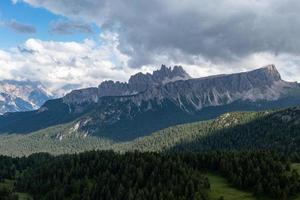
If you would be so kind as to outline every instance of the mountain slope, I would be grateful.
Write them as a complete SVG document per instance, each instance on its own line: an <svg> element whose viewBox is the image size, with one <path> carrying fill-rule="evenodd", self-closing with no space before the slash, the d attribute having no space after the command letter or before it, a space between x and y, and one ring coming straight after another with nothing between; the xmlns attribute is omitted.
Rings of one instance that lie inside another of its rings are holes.
<svg viewBox="0 0 300 200"><path fill-rule="evenodd" d="M64 123L72 122L78 131L88 135L98 136L117 141L124 141L147 135L153 132L173 125L202 120L212 119L226 112L248 110L260 110L300 105L299 93L300 89L299 84L283 81L279 73L273 64L253 71L227 75L222 75L210 77L193 79L187 79L188 77L181 67L167 68L163 67L152 74L135 76L147 77L150 81L139 93L127 93L138 90L127 90L136 87L130 79L129 83L113 83L112 89L104 90L101 85L97 88L90 88L74 91L67 95L63 98L49 101L38 110L30 112L8 114L0 117L0 133L28 133L52 126ZM173 81L164 82L163 80L170 80L170 77L178 77ZM103 96L104 91L115 95L111 96ZM115 90L121 84L123 89ZM179 76L183 80L177 80ZM155 79L157 84L152 83Z"/></svg>
<svg viewBox="0 0 300 200"><path fill-rule="evenodd" d="M236 112L224 114L214 120L196 122L167 128L154 133L149 136L139 138L129 142L119 143L114 144L111 148L120 151L135 151L133 150L146 151L188 151L203 152L221 150L255 150L260 149L277 151L289 156L291 158L299 160L300 156L300 107L292 107L286 109L255 112Z"/></svg>
<svg viewBox="0 0 300 200"><path fill-rule="evenodd" d="M288 89L299 88L298 83L287 82L281 79L281 76L273 64L253 71L234 74L213 76L209 77L179 80L162 84L158 80L157 84L149 84L145 81L141 81L136 84L142 86L146 82L146 86L142 90L134 89L130 92L126 90L115 91L120 83L116 82L114 87L104 89L105 82L100 85L97 93L95 88L86 89L77 91L81 95L76 95L76 91L65 96L63 99L66 104L76 107L83 103L96 103L101 102L101 97L105 96L114 97L120 101L125 101L130 100L138 106L147 101L154 100L159 103L167 99L171 101L183 110L192 112L196 110L200 110L204 107L223 105L231 103L237 100L248 100L254 102L260 100L265 100L269 101L273 100L277 100L285 94ZM131 80L136 76L143 76L138 74L131 77L128 84L124 82L124 84L131 88ZM160 71L163 73L165 69L163 66Z"/></svg>
<svg viewBox="0 0 300 200"><path fill-rule="evenodd" d="M298 107L291 108L274 112L259 112L251 115L247 114L242 114L237 113L224 115L213 122L212 126L217 128L210 134L205 137L198 138L190 142L178 144L174 149L181 151L182 150L198 151L221 150L238 150L261 149L269 149L281 152L290 157L295 157L300 158L300 108Z"/></svg>
<svg viewBox="0 0 300 200"><path fill-rule="evenodd" d="M97 103L101 97L110 96L132 96L145 91L156 86L162 85L167 83L171 83L180 80L186 80L191 79L190 75L185 72L181 66L176 66L172 69L168 68L163 64L159 70L155 71L151 74L149 73L145 74L141 73L138 73L130 77L128 83L124 82L105 81L100 84L97 89L96 87L75 90L71 92L62 98L65 104L72 105L77 105L74 107L78 107L81 104Z"/></svg>
<svg viewBox="0 0 300 200"><path fill-rule="evenodd" d="M43 85L40 82L26 81L2 80L4 81L0 81L0 114L4 114L4 113L8 112L27 111L37 109L45 103L45 102L53 97L51 93L47 91Z"/></svg>
<svg viewBox="0 0 300 200"><path fill-rule="evenodd" d="M240 110L258 110L291 106L300 105L300 99L296 96L289 95L294 90L299 90L299 85L295 83L291 83L281 80L280 75L274 66L268 66L263 68L249 72L229 75L224 75L197 79L193 79L177 81L149 88L146 90L135 95L125 96L113 96L96 98L95 109L83 119L84 123L80 130L91 133L113 138L118 140L133 139L138 136L146 135L152 132L172 125L201 120L212 119L225 112ZM69 105L74 112L82 109L82 104L69 103Z"/></svg>
<svg viewBox="0 0 300 200"><path fill-rule="evenodd" d="M73 122L61 125L54 126L32 133L25 135L18 135L14 134L8 135L0 135L0 150L1 154L17 156L26 155L38 152L47 152L54 154L72 153L95 149L102 150L114 150L119 152L136 151L150 151L154 152L169 151L191 151L204 152L212 150L252 150L264 149L281 152L294 159L300 159L300 107L292 107L287 109L270 111L252 112L236 112L223 114L215 120L203 121L179 125L160 130L147 136L137 138L133 140L124 142L118 142L102 137L96 137L80 131L77 124Z"/></svg>

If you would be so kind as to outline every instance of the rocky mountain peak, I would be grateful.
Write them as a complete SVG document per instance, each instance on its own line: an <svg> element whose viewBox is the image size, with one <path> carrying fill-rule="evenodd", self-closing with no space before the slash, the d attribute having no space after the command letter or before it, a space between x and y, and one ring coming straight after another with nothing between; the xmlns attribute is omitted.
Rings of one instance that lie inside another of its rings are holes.
<svg viewBox="0 0 300 200"><path fill-rule="evenodd" d="M6 80L2 80L0 83L0 115L6 112L25 111L36 109L40 107L46 101L52 98L53 96L40 82L36 81L31 81L25 80L27 81Z"/></svg>
<svg viewBox="0 0 300 200"><path fill-rule="evenodd" d="M185 79L183 80L189 79L192 77L180 66L174 66L173 69L171 67L167 67L164 65L162 65L160 69L153 72L152 76L155 81L161 83L171 82L173 81L180 80Z"/></svg>
<svg viewBox="0 0 300 200"><path fill-rule="evenodd" d="M98 89L95 87L90 87L92 88L87 88L76 90L74 90L69 93L63 97L64 102L72 102L72 104L92 103L94 102L95 104L98 100Z"/></svg>
<svg viewBox="0 0 300 200"><path fill-rule="evenodd" d="M281 80L281 76L276 67L274 66L276 65L271 64L266 66L265 66L256 70L252 71L252 74L259 76L259 78L265 79L266 80L270 82L272 82Z"/></svg>
<svg viewBox="0 0 300 200"><path fill-rule="evenodd" d="M261 68L265 68L271 71L277 71L277 70L274 64L271 64L267 65Z"/></svg>
<svg viewBox="0 0 300 200"><path fill-rule="evenodd" d="M90 88L81 90L77 90L70 93L66 95L63 99L65 103L70 104L77 104L93 102L97 102L100 97L107 96L128 96L137 94L146 90L153 87L180 80L186 80L192 77L186 72L184 70L181 66L174 66L173 68L162 65L160 69L155 71L151 74L152 73L144 73L140 72L136 74L131 76L128 82L123 82L108 80L103 82L96 88Z"/></svg>
<svg viewBox="0 0 300 200"><path fill-rule="evenodd" d="M148 86L149 85L158 85L178 80L184 80L189 79L192 77L180 66L174 66L173 69L171 67L167 67L164 65L162 65L161 68L155 71L154 70L152 74L149 73L145 74L141 73L141 72L134 75L129 79L129 84L142 84L142 82L146 82Z"/></svg>
<svg viewBox="0 0 300 200"><path fill-rule="evenodd" d="M187 76L191 78L189 74L184 70L182 66L174 66L173 71L173 73L179 76Z"/></svg>
<svg viewBox="0 0 300 200"><path fill-rule="evenodd" d="M279 73L274 65L270 65L251 71L225 75L219 75L203 78L192 78L185 72L181 66L169 67L162 65L160 69L150 73L139 73L134 75L130 78L128 83L124 82L120 82L106 81L99 85L99 87L93 89L88 92L77 92L77 96L71 93L71 98L64 98L64 102L70 105L74 104L92 102L99 103L104 96L119 97L121 98L115 98L121 101L129 100L136 105L141 105L145 102L151 102L154 100L159 104L166 99L174 103L182 109L191 111L200 110L204 107L224 105L241 100L255 102L260 100L269 101L277 100L286 94L287 90L300 87L292 83L282 81ZM147 108L153 107L149 104Z"/></svg>
<svg viewBox="0 0 300 200"><path fill-rule="evenodd" d="M166 83L175 81L180 80L185 80L191 78L184 70L181 66L176 66L172 69L171 67L167 67L163 64L160 69L155 71L151 74L150 72L145 74L140 72L130 77L128 83L116 82L110 81L106 81L102 82L99 86L99 96L120 96L131 95L136 94L154 86L162 85Z"/></svg>

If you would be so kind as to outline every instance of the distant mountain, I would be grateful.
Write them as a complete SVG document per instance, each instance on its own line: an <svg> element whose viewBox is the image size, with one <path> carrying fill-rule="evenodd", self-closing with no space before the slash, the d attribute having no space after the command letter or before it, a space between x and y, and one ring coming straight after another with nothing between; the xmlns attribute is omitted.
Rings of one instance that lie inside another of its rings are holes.
<svg viewBox="0 0 300 200"><path fill-rule="evenodd" d="M27 111L37 109L41 106L48 100L52 98L52 94L46 90L46 89L40 82L26 81L4 80L0 82L0 114L4 114L4 113L8 112Z"/></svg>
<svg viewBox="0 0 300 200"><path fill-rule="evenodd" d="M36 111L10 114L0 117L0 133L28 133L46 128L50 126L71 122L74 126L68 131L60 132L61 135L77 132L87 135L99 136L118 141L130 140L170 126L182 123L211 119L216 117L226 112L246 110L261 110L300 105L300 87L297 83L283 81L274 64L252 71L226 75L220 75L202 78L192 78L180 67L167 68L163 66L152 74L143 74L139 73L131 77L128 83L124 83L108 81L101 83L99 87L89 88L73 91L60 99L47 101L41 108Z"/></svg>

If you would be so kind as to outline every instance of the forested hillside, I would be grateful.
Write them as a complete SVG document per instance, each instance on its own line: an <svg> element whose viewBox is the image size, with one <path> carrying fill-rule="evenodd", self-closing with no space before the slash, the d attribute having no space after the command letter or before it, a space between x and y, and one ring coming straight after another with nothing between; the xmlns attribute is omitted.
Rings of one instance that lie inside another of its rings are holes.
<svg viewBox="0 0 300 200"><path fill-rule="evenodd" d="M274 199L287 199L299 193L299 175L296 171L291 169L289 162L281 156L266 151L244 152L213 152L201 154L197 153L162 154L154 153L141 153L137 152L120 154L109 151L94 151L71 155L63 155L55 157L45 154L35 154L26 158L15 158L0 156L0 181L7 179L14 180L14 186L10 193L21 192L29 194L35 199L115 199L171 199L186 199L209 200L210 186L208 179L204 175L207 171L221 175L237 188L252 192L254 196L264 196ZM0 192L5 190L1 187ZM12 195L7 192L7 196Z"/></svg>
<svg viewBox="0 0 300 200"><path fill-rule="evenodd" d="M123 142L118 142L104 138L85 134L72 129L75 125L72 123L51 127L28 135L4 135L0 136L0 152L5 155L20 156L40 152L48 152L52 154L76 153L91 150L113 150L118 152L135 151L133 150L157 152L170 151L191 151L228 150L263 149L278 151L295 159L299 159L300 145L300 107L286 108L288 109L259 112L237 112L224 114L214 120L197 122L193 123L174 126L155 132L149 136L141 137L131 141Z"/></svg>
<svg viewBox="0 0 300 200"><path fill-rule="evenodd" d="M300 127L300 111L299 106L287 109L259 112L238 112L225 114L214 120L185 124L172 127L156 132L149 136L122 143L82 134L76 132L65 135L56 134L69 129L74 124L67 124L53 127L25 136L16 136L10 135L0 141L0 146L5 154L20 155L26 155L41 151L49 152L53 154L74 153L93 149L113 151L95 151L69 155L34 154L28 157L12 157L0 156L0 193L10 199L14 199L17 194L25 194L37 199L198 199L211 200L211 184L205 175L210 174L224 177L229 184L239 190L251 193L254 199L262 197L266 199L292 199L299 194L299 174L294 169L297 164L290 165L290 161L299 163ZM12 139L16 141L8 149L7 142ZM217 193L219 199L224 199L222 194ZM5 183L10 183L10 187L5 186Z"/></svg>
<svg viewBox="0 0 300 200"><path fill-rule="evenodd" d="M70 129L57 133L58 137L67 135L75 129L82 134L100 137L117 142L131 141L140 137L148 136L152 133L168 127L180 124L213 119L227 112L242 111L260 111L270 109L279 109L289 106L295 106L300 104L300 84L282 80L280 74L274 65L270 65L251 71L232 74L227 74L198 78L192 78L180 67L168 68L164 66L159 70L149 74L138 73L132 76L127 83L108 81L101 83L99 87L94 87L75 90L61 98L50 100L35 111L10 113L0 116L0 135L7 134L14 134L25 135L43 131L54 126L62 126L68 123L73 125Z"/></svg>
<svg viewBox="0 0 300 200"><path fill-rule="evenodd" d="M172 150L182 151L183 150L200 152L198 151L223 150L235 150L258 149L267 149L279 152L296 160L299 160L300 156L300 109L297 107L287 109L278 111L257 113L236 113L226 114L217 119L212 122L210 133L204 137L197 137L196 139L178 144Z"/></svg>

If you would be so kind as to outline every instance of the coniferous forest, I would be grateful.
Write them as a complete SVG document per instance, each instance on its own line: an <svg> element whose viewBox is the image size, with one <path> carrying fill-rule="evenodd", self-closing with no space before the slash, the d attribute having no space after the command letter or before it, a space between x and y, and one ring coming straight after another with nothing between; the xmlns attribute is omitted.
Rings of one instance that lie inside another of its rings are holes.
<svg viewBox="0 0 300 200"><path fill-rule="evenodd" d="M149 199L166 200L171 199L188 200L193 199L212 200L231 199L223 196L222 192L216 193L213 198L211 194L216 183L210 179L210 174L220 177L226 181L228 185L239 191L244 191L251 195L251 199L272 199L293 200L300 197L300 177L294 166L300 163L299 154L299 109L295 108L289 109L271 113L263 112L237 113L225 114L215 120L171 127L144 138L138 139L128 143L111 145L113 150L86 151L81 153L56 155L45 153L37 153L21 157L0 156L0 199L6 200L23 199L55 199L59 200L66 199L79 200L84 199L127 200Z"/></svg>
<svg viewBox="0 0 300 200"><path fill-rule="evenodd" d="M15 199L13 192L21 192L30 194L33 199L104 199L108 200L131 199L177 199L184 200L197 199L206 200L210 199L208 194L211 186L209 181L205 174L209 172L221 175L237 188L252 192L254 196L264 196L271 199L287 199L297 194L300 190L300 176L291 166L287 159L275 153L267 151L220 152L200 153L185 153L167 154L134 152L121 154L110 151L92 151L83 153L71 155L52 156L48 154L41 153L22 158L0 157L0 180L14 180L13 187L10 191L4 187L0 188L1 199Z"/></svg>

